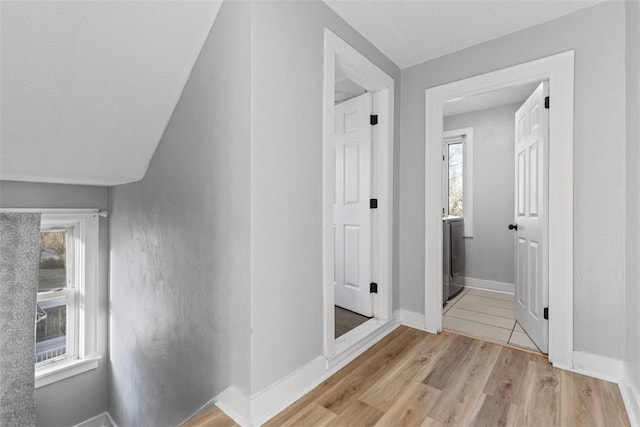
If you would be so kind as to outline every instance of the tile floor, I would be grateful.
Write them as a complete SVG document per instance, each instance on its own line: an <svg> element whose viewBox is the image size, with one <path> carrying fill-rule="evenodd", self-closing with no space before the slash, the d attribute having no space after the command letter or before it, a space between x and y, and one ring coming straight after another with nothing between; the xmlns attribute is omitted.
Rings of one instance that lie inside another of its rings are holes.
<svg viewBox="0 0 640 427"><path fill-rule="evenodd" d="M487 338L495 341L526 348L531 350L538 351L535 345L515 320L514 305L514 296L510 294L470 288L466 288L457 296L448 302L443 311L443 327L452 330L475 336Z"/></svg>

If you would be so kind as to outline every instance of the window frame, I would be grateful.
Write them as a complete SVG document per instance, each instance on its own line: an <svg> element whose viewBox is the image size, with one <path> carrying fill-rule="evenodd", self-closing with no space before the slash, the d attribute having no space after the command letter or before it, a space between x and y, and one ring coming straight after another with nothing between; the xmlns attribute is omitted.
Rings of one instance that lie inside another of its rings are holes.
<svg viewBox="0 0 640 427"><path fill-rule="evenodd" d="M470 127L443 131L442 138L442 212L443 218L449 216L449 180L448 159L449 145L454 144L463 143L463 216L465 223L465 229L464 236L470 238L474 236L473 219L473 128Z"/></svg>
<svg viewBox="0 0 640 427"><path fill-rule="evenodd" d="M52 292L52 296L45 294L45 299L54 298L53 294L70 295L67 301L67 356L35 364L35 387L38 388L98 367L98 361L101 357L98 353L98 273L99 251L99 221L97 212L70 211L60 212L49 212L41 210L41 232L53 228L64 228L70 230L67 236L67 270L72 279L67 278L67 290ZM71 281L73 288L68 288Z"/></svg>

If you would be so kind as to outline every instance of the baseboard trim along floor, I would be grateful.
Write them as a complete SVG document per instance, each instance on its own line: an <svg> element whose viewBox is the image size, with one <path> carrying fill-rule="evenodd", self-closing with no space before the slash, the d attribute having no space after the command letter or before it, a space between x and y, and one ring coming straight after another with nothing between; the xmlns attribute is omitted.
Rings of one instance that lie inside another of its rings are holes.
<svg viewBox="0 0 640 427"><path fill-rule="evenodd" d="M576 419L587 425L637 425L635 416L626 409L625 399L615 383L596 379L552 366L540 355L447 332L436 335L403 326L396 329L353 363L269 420L264 427L287 425L412 425L449 422L453 425L496 425L501 421L515 425L539 425L558 426L574 424ZM218 409L214 408L188 425L232 426L236 424ZM580 364L604 367L607 358L584 354L578 357Z"/></svg>
<svg viewBox="0 0 640 427"><path fill-rule="evenodd" d="M104 412L98 415L73 426L74 427L118 427L108 412Z"/></svg>
<svg viewBox="0 0 640 427"><path fill-rule="evenodd" d="M372 319L341 337L336 344L336 354L329 358L319 356L294 372L266 389L249 397L234 386L230 386L217 396L215 405L242 427L261 425L296 401L390 333L401 324L395 319L384 321Z"/></svg>

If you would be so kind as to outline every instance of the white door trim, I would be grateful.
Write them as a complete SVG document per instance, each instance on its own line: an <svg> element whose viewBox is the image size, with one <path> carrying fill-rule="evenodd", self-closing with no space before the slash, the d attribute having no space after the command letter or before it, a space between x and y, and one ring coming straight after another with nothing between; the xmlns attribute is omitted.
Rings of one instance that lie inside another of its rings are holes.
<svg viewBox="0 0 640 427"><path fill-rule="evenodd" d="M458 97L469 96L506 87L548 80L551 92L549 167L549 314L549 360L555 365L573 367L573 133L574 89L574 50L428 89L425 93L425 281L425 329L436 334L442 330L442 254L441 193L442 187L441 154L443 103Z"/></svg>
<svg viewBox="0 0 640 427"><path fill-rule="evenodd" d="M334 257L333 212L335 169L333 149L335 68L336 62L341 65L347 77L373 94L374 113L379 115L378 125L374 126L374 139L376 146L373 151L372 164L373 185L372 192L378 199L378 206L372 218L373 242L372 252L373 278L378 284L378 293L374 300L374 317L379 320L387 321L392 319L392 293L393 273L392 269L393 189L394 79L387 74L331 31L325 28L324 41L323 112L323 302L324 324L324 356L329 359L336 354L336 346L334 336Z"/></svg>

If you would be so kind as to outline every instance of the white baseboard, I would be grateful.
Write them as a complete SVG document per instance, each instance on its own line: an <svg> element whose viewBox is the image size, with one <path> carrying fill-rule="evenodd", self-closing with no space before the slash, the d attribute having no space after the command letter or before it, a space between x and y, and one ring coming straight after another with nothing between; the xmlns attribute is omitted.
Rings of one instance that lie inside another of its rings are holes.
<svg viewBox="0 0 640 427"><path fill-rule="evenodd" d="M580 351L574 351L573 355L574 365L571 371L589 376L595 378L615 383L619 383L623 377L623 361L619 359L615 359Z"/></svg>
<svg viewBox="0 0 640 427"><path fill-rule="evenodd" d="M291 374L262 391L257 393L251 397L250 404L250 419L253 425L259 425L267 421L317 386L333 372L327 371L327 367L326 360L323 356L319 356Z"/></svg>
<svg viewBox="0 0 640 427"><path fill-rule="evenodd" d="M425 331L426 326L426 322L425 315L411 311L403 309L399 309L393 314L399 321L403 325L413 328Z"/></svg>
<svg viewBox="0 0 640 427"><path fill-rule="evenodd" d="M624 363L623 370L623 376L619 386L622 397L631 426L640 426L640 393L638 388L638 384L636 384L631 374L627 363Z"/></svg>
<svg viewBox="0 0 640 427"><path fill-rule="evenodd" d="M310 391L395 329L400 324L394 319L383 324L375 331L356 343L347 351L329 360L323 356L317 357L281 380L261 391L249 397L244 392L233 386L227 388L215 398L216 404L220 409L242 427L250 427L260 425L264 423Z"/></svg>
<svg viewBox="0 0 640 427"><path fill-rule="evenodd" d="M216 402L216 406L222 410L225 414L231 418L238 424L243 427L247 427L251 426L250 419L250 400L247 395L235 386L229 386L224 390L214 399Z"/></svg>
<svg viewBox="0 0 640 427"><path fill-rule="evenodd" d="M187 418L186 418L185 422L210 409L216 406L216 401L217 397L212 399L211 399L200 407L199 409L194 412ZM184 421L183 423L180 424L184 424Z"/></svg>
<svg viewBox="0 0 640 427"><path fill-rule="evenodd" d="M376 319L372 319L366 322L359 327L341 336L336 342L336 354L326 359L326 368L334 372L344 366L392 331L400 325L395 317L391 320L386 322Z"/></svg>
<svg viewBox="0 0 640 427"><path fill-rule="evenodd" d="M118 427L108 412L103 412L103 413L77 424L73 427Z"/></svg>
<svg viewBox="0 0 640 427"><path fill-rule="evenodd" d="M509 283L496 281L481 279L470 277L465 277L465 286L472 288L483 289L509 293L513 294L515 290L515 286L513 283Z"/></svg>

